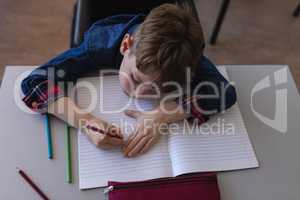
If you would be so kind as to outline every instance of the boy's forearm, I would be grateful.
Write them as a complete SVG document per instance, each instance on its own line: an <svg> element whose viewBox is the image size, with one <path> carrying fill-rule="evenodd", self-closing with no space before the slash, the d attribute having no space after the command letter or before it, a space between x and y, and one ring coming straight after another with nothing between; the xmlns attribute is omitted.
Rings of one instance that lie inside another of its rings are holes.
<svg viewBox="0 0 300 200"><path fill-rule="evenodd" d="M61 97L55 101L50 104L48 108L48 113L64 121L70 125L71 126L77 128L79 128L82 122L90 119L94 117L94 116L89 113L85 112L79 108L71 98L67 97Z"/></svg>

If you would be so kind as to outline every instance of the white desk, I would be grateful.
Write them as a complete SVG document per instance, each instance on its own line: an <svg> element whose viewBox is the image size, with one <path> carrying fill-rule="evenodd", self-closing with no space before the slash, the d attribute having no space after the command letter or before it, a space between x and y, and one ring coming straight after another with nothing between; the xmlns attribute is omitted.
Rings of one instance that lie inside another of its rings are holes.
<svg viewBox="0 0 300 200"><path fill-rule="evenodd" d="M298 200L300 196L300 130L300 98L290 73L288 73L288 83L284 85L288 92L287 116L288 128L287 133L283 134L269 127L260 121L253 113L250 108L250 96L251 90L256 83L267 75L271 75L277 70L285 66L227 66L228 73L232 81L236 82L239 104L246 126L260 162L260 168L256 169L219 173L219 183L223 200ZM47 148L45 140L43 122L40 115L30 115L23 112L16 106L13 95L13 86L18 75L29 69L28 67L7 67L0 91L0 186L0 199L6 200L27 199L33 200L40 199L18 175L15 168L17 166L25 170L51 199L58 200L64 199L85 200L97 200L104 199L101 188L85 191L80 191L78 185L77 143L74 130L72 135L74 184L66 184L65 179L65 171L63 129L63 124L57 120L52 120L54 160L47 160ZM256 96L255 104L266 116L273 116L274 93L269 90Z"/></svg>

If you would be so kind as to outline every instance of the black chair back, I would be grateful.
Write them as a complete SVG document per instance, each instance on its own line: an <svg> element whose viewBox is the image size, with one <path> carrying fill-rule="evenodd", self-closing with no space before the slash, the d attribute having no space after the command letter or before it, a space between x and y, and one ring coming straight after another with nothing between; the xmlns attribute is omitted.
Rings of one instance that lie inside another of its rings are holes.
<svg viewBox="0 0 300 200"><path fill-rule="evenodd" d="M134 14L143 13L147 14L149 12L154 8L164 3L173 3L176 1L174 0L128 0L130 1L122 0L110 0L104 3L102 2L104 1L94 0L90 0L90 5L89 5L91 21L92 23L98 20L106 17L109 16L120 14Z"/></svg>
<svg viewBox="0 0 300 200"><path fill-rule="evenodd" d="M74 15L71 33L71 47L75 47L79 45L83 38L83 33L95 22L100 19L107 18L105 17L121 14L135 14L142 13L146 14L150 12L154 8L162 4L167 3L175 3L184 8L189 10L196 18L198 20L197 14L193 0L126 0L111 0L107 1L97 0L78 0L74 8Z"/></svg>

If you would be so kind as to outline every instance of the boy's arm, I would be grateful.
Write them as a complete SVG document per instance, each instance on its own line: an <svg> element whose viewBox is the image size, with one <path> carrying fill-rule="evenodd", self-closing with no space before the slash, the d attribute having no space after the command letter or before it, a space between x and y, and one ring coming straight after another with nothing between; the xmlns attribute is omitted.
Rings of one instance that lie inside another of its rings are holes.
<svg viewBox="0 0 300 200"><path fill-rule="evenodd" d="M75 80L81 75L92 69L96 67L92 62L88 54L88 50L84 47L84 43L79 47L70 49L59 55L51 60L47 63L43 65L32 71L30 75L23 80L21 85L24 96L23 100L28 107L38 112L43 113L47 112L48 104L65 95L63 87L68 87L66 83L71 83Z"/></svg>
<svg viewBox="0 0 300 200"><path fill-rule="evenodd" d="M71 98L67 97L62 97L49 104L48 109L48 113L60 119L65 122L71 126L76 128L80 128L85 134L87 134L93 144L94 143L97 147L106 149L123 144L123 137L120 130L116 127L97 117L93 116L93 115L82 110L77 106ZM99 130L103 130L104 132L102 134L94 130L86 128L89 126L97 128Z"/></svg>
<svg viewBox="0 0 300 200"><path fill-rule="evenodd" d="M133 157L144 153L150 149L156 142L159 138L161 134L168 130L168 124L174 122L180 121L189 117L189 114L185 112L185 111L181 105L174 101L169 101L167 102L161 103L158 107L151 111L147 111L143 112L136 110L126 110L125 114L131 117L136 119L137 122L135 128L134 132L133 132L125 143L123 147L123 154L128 157Z"/></svg>
<svg viewBox="0 0 300 200"><path fill-rule="evenodd" d="M90 71L97 69L101 66L113 66L116 64L112 61L115 61L114 49L118 41L112 42L114 38L109 38L107 34L115 28L112 26L108 26L113 20L105 19L107 20L101 20L94 24L85 34L84 40L80 46L75 48L72 48L58 55L46 63L36 69L22 81L22 90L25 96L23 99L25 103L28 107L41 113L47 112L47 108L49 103L54 101L61 96L65 96L64 90L59 86L68 82L72 82ZM105 33L105 37L101 36Z"/></svg>
<svg viewBox="0 0 300 200"><path fill-rule="evenodd" d="M48 107L48 113L60 119L65 122L69 125L75 128L81 128L85 125L87 121L88 121L95 117L92 114L85 112L79 108L71 98L67 97L63 97L59 98L55 101L50 103Z"/></svg>
<svg viewBox="0 0 300 200"><path fill-rule="evenodd" d="M196 74L193 78L191 84L191 96L186 99L182 105L189 110L186 110L192 114L195 118L207 120L209 116L213 115L217 113L222 112L229 108L236 103L236 91L233 85L226 80L224 76L219 72L214 64L205 57L202 57L198 70Z"/></svg>

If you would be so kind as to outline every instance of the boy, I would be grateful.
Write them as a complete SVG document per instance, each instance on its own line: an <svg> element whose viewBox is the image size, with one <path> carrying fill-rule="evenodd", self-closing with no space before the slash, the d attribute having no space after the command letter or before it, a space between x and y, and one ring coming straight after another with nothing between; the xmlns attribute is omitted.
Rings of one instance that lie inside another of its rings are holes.
<svg viewBox="0 0 300 200"><path fill-rule="evenodd" d="M157 140L161 132L160 125L183 120L189 118L197 119L201 123L205 122L210 115L224 110L232 106L236 100L235 88L218 72L216 68L208 59L203 56L204 42L201 25L187 12L171 4L164 4L152 10L144 20L144 15L122 15L110 17L97 22L88 30L80 47L68 50L32 72L22 83L22 89L25 96L23 100L30 108L42 113L49 113L65 121L74 127L79 128L82 120L86 120L86 127L85 132L93 143L100 148L107 149L122 145L124 155L130 157L145 153ZM176 98L172 100L163 102L152 111L142 112L131 110L124 111L127 115L137 119L135 130L124 143L121 130L109 123L88 113L83 113L70 98L66 97L57 83L59 81L73 81L83 74L102 66L107 66L112 69L119 69L119 76L120 84L125 93L132 97L139 98L156 93L155 88L151 83L157 86L161 91L171 91L163 87L164 83L172 81L183 87L187 85L191 88L192 95L184 95L180 98ZM58 107L63 107L63 112L58 112ZM99 130L105 130L104 134L98 134ZM189 69L190 77L185 75ZM49 75L52 69L54 76ZM74 117L70 118L70 112Z"/></svg>

